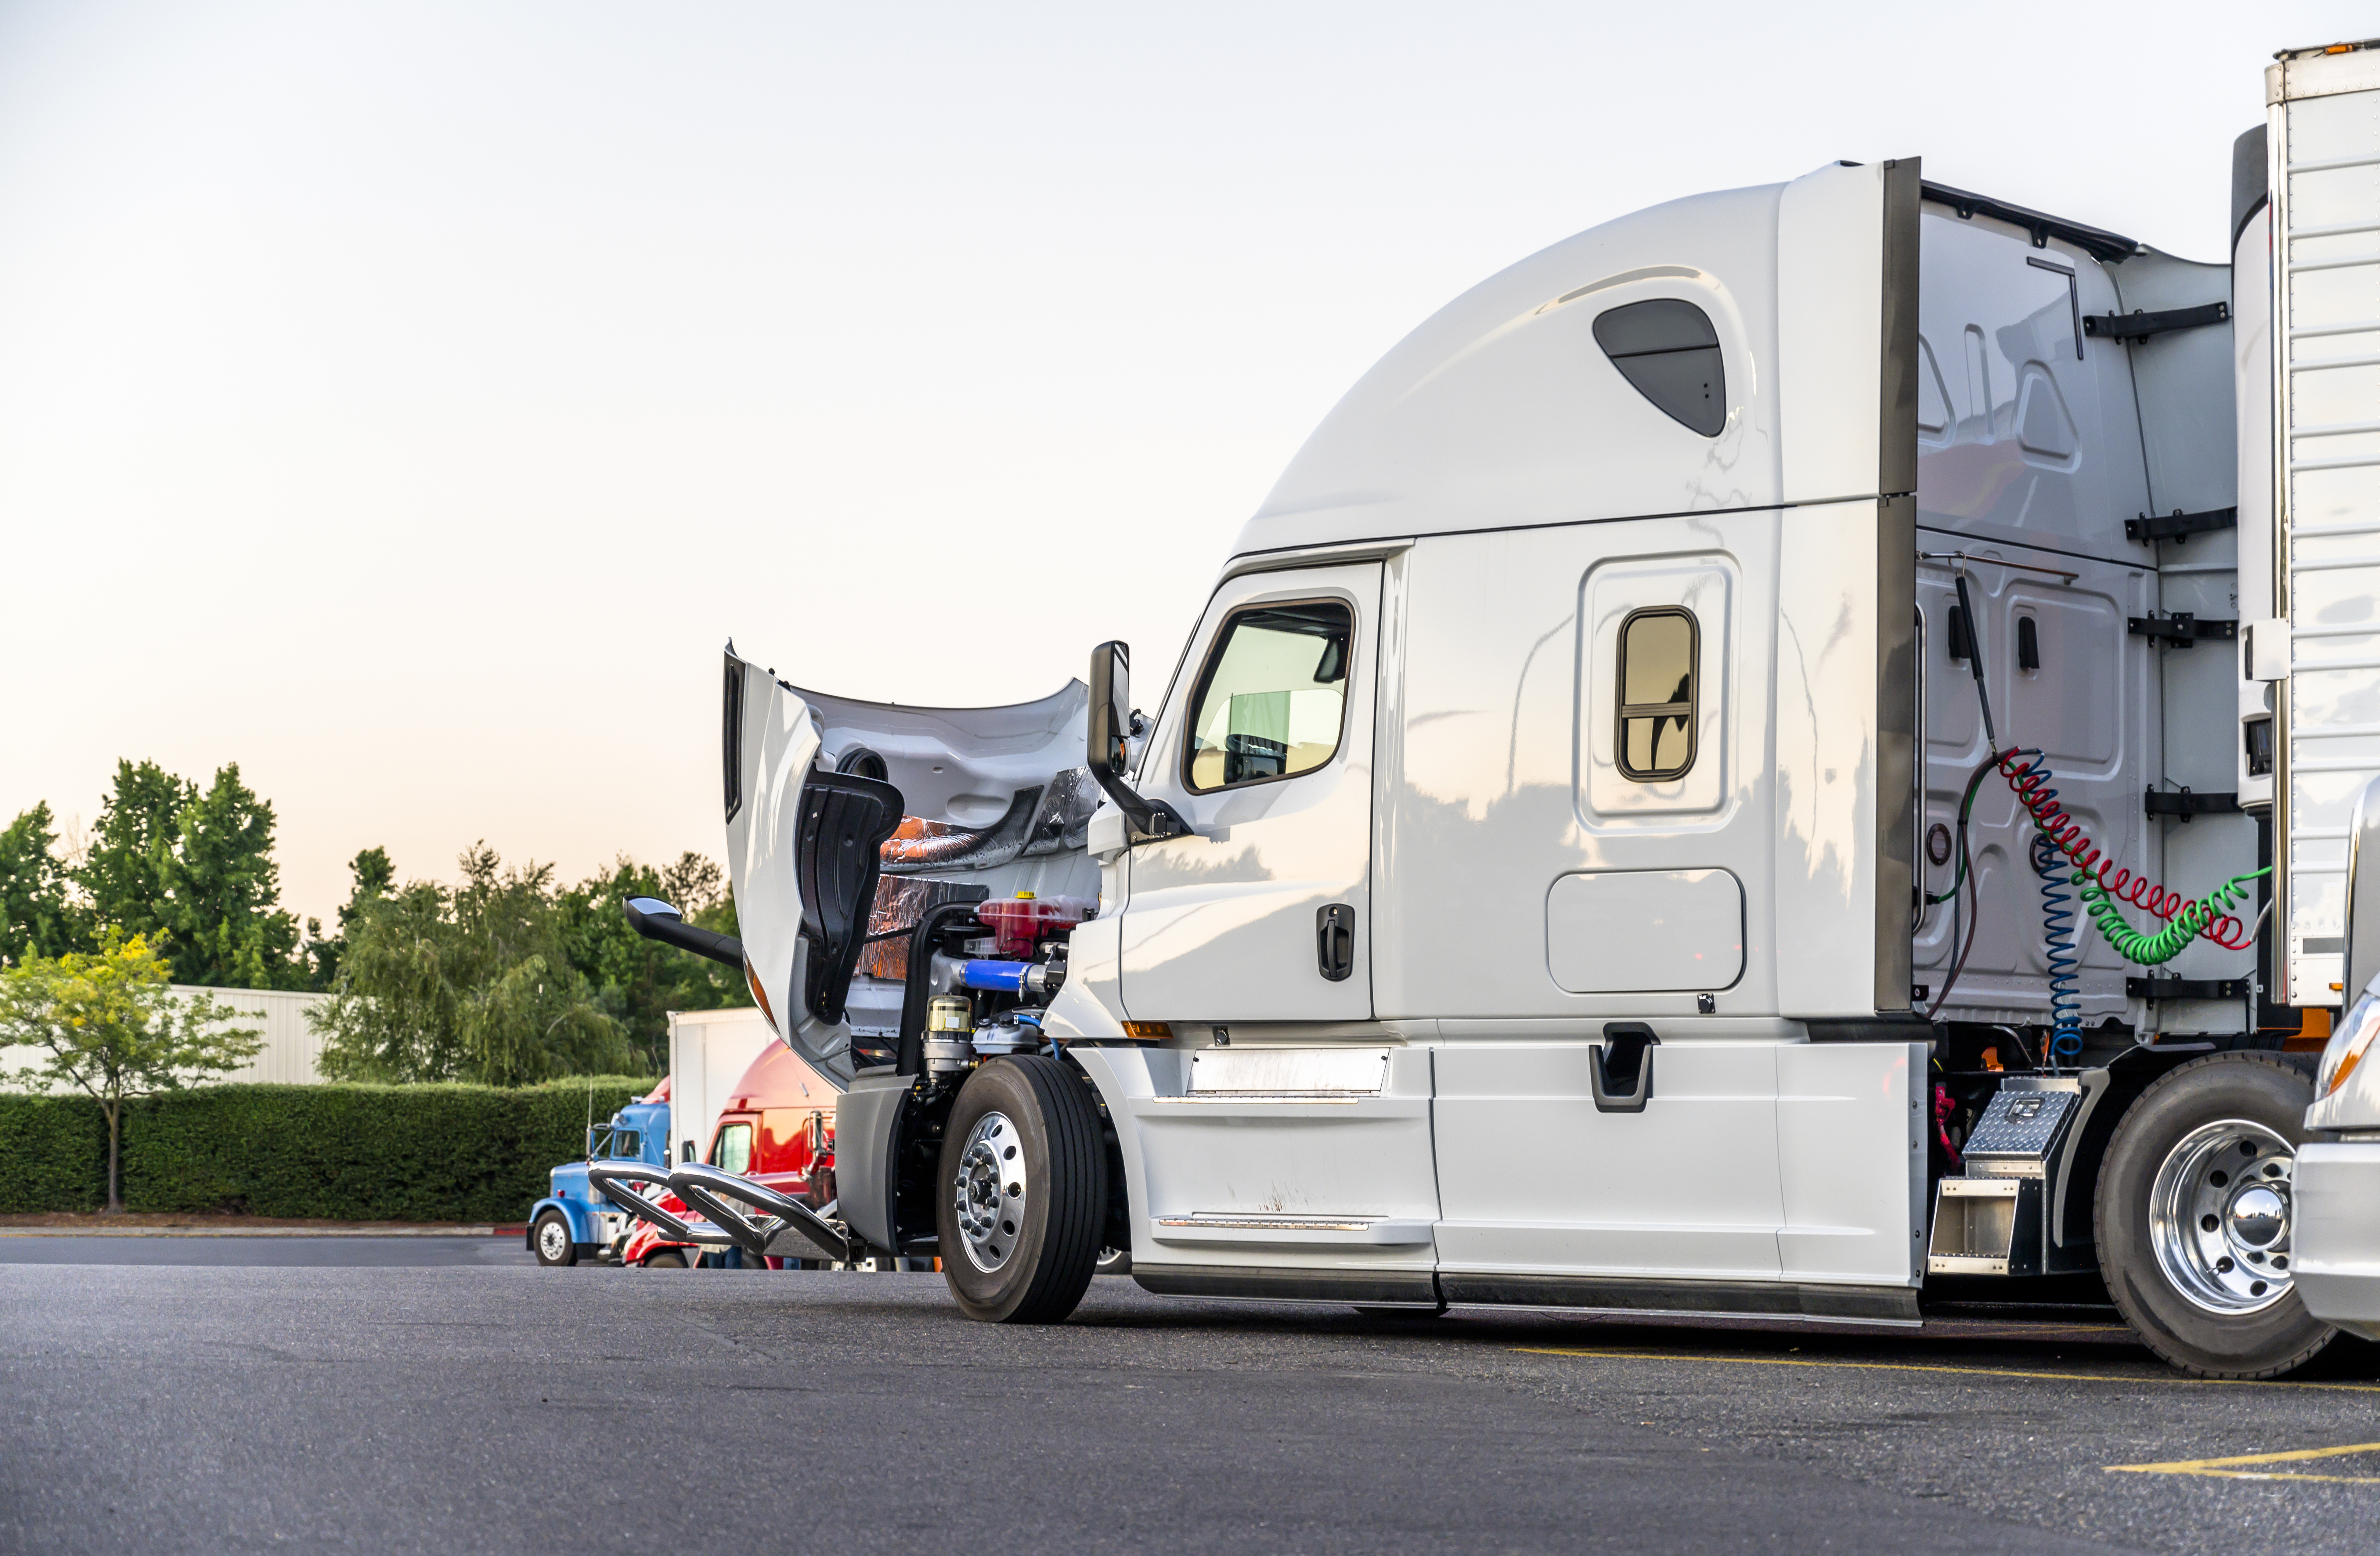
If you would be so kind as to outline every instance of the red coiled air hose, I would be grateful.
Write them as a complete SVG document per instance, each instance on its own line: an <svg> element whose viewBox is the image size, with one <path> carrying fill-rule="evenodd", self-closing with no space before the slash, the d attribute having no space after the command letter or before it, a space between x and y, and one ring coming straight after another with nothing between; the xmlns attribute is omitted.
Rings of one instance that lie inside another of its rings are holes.
<svg viewBox="0 0 2380 1556"><path fill-rule="evenodd" d="M2047 786L2050 776L2041 753L2012 748L1997 758L2000 772L2042 833L2110 898L2128 903L2166 922L2171 922L2193 899L2170 892L2105 857L2076 821L2057 803L2057 791ZM2201 938L2234 951L2253 949L2254 937L2238 918L2222 913L2199 931ZM2029 754L2034 760L2028 764L2017 760Z"/></svg>

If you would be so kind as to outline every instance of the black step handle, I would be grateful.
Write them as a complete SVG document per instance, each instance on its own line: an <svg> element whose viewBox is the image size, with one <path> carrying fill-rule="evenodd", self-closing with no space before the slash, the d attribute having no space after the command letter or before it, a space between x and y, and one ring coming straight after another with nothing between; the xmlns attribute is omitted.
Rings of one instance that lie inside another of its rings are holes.
<svg viewBox="0 0 2380 1556"><path fill-rule="evenodd" d="M1604 1042L1591 1048L1591 1088L1595 1107L1604 1112L1642 1112L1653 1094L1653 1050L1660 1040L1646 1024L1633 1022L1610 1022L1604 1027Z"/></svg>

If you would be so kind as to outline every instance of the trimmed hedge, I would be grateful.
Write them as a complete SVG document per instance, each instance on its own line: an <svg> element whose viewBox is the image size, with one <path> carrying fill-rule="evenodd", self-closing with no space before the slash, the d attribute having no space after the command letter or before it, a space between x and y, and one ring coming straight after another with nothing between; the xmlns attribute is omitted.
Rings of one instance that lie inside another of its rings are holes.
<svg viewBox="0 0 2380 1556"><path fill-rule="evenodd" d="M208 1086L143 1099L126 1105L122 1148L123 1200L128 1211L228 1212L270 1217L380 1221L518 1221L547 1190L551 1168L583 1157L591 1083L583 1077L517 1089L456 1085ZM0 1154L18 1168L15 1181L0 1181L0 1210L89 1210L104 1204L106 1135L103 1114L87 1098L0 1097ZM598 1076L591 1082L593 1117L599 1124L653 1082Z"/></svg>
<svg viewBox="0 0 2380 1556"><path fill-rule="evenodd" d="M95 1210L104 1207L106 1197L107 1133L104 1116L96 1101L80 1094L50 1097L0 1093L0 1159L8 1168L0 1177L0 1214Z"/></svg>

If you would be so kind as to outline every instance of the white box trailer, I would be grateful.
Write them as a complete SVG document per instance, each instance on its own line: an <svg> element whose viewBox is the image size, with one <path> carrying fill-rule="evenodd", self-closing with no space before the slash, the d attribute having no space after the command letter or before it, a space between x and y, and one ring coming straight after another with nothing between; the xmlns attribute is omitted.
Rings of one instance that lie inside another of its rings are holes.
<svg viewBox="0 0 2380 1556"><path fill-rule="evenodd" d="M724 812L743 942L710 944L662 912L645 930L743 967L773 1028L843 1083L833 1214L765 1204L735 1234L941 1258L955 1299L977 1318L1047 1321L1072 1309L1105 1245L1152 1291L1439 1310L1455 1304L1912 1323L1943 1293L2004 1298L2098 1278L2149 1343L2187 1369L2239 1377L2297 1367L2332 1338L2293 1290L2290 1181L2311 1095L2306 1043L2338 997L2344 833L2355 696L2301 680L2320 626L2376 622L2371 584L2344 564L2316 577L2295 517L2263 517L2240 472L2302 407L2259 399L2262 179L2239 183L2231 263L2192 264L2102 230L1925 179L1913 158L1679 201L1597 226L1483 281L1402 341L1330 414L1240 535L1192 637L1135 709L1123 644L1094 651L1089 684L1009 709L893 709L805 690L728 650L724 687ZM2295 701L2270 706L2240 664L2241 599L2295 590L2251 617L2254 672L2296 642ZM2380 439L2380 391L2338 379L2323 435ZM1016 933L1018 894L1075 906Z"/></svg>
<svg viewBox="0 0 2380 1556"><path fill-rule="evenodd" d="M2241 704L2254 765L2267 767L2277 843L2281 989L2299 1003L2350 1006L2325 1052L2294 1174L2293 1236L2303 1304L2318 1317L2380 1340L2380 1071L2369 1052L2380 1026L2380 50L2340 48L2287 54L2266 72L2269 205L2239 236L2243 284L2264 263L2265 288L2242 286L2242 608L2253 611Z"/></svg>
<svg viewBox="0 0 2380 1556"><path fill-rule="evenodd" d="M705 1159L720 1117L735 1088L762 1052L777 1039L759 1011L746 1007L691 1013L669 1013L669 1037L671 1094L669 1162L698 1162Z"/></svg>

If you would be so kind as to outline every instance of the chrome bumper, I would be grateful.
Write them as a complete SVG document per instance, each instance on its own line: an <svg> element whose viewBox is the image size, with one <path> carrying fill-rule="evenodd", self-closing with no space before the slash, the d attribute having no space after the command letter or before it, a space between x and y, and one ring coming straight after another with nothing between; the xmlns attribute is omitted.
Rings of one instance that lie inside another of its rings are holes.
<svg viewBox="0 0 2380 1556"><path fill-rule="evenodd" d="M2380 1340L2380 1141L2314 1141L2300 1147L2295 1157L2291 1249L2296 1288L2309 1311L2320 1319L2368 1339Z"/></svg>

